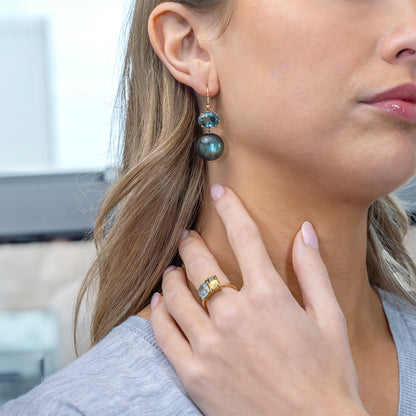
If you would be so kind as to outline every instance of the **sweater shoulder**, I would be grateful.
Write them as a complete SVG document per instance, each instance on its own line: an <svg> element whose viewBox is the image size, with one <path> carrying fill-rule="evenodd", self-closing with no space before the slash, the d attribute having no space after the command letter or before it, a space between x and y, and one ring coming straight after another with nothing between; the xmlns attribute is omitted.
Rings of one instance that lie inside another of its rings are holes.
<svg viewBox="0 0 416 416"><path fill-rule="evenodd" d="M5 404L0 410L0 416L29 415L37 415L46 416L60 414L69 416L98 414L103 416L118 415L197 415L201 414L186 393L170 363L157 345L149 322L141 318L135 316L129 318L122 324L114 329L99 343L78 359L60 371L45 379L43 383L25 395Z"/></svg>
<svg viewBox="0 0 416 416"><path fill-rule="evenodd" d="M416 348L416 305L412 303L408 300L404 298L394 294L381 289L377 288L381 298L386 313L389 319L390 324L394 324L399 320L401 320L408 332Z"/></svg>

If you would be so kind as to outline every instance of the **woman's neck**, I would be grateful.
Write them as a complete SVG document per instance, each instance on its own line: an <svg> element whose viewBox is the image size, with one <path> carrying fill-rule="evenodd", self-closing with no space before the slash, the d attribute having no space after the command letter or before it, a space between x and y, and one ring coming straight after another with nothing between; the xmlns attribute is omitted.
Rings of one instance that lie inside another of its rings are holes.
<svg viewBox="0 0 416 416"><path fill-rule="evenodd" d="M311 184L299 178L295 181L276 174L257 169L255 176L246 164L243 172L236 172L227 165L219 169L210 169L209 184L217 182L232 188L240 198L259 229L274 265L288 286L296 300L302 305L302 295L292 265L291 257L293 239L304 221L310 221L314 226L318 235L321 253L328 270L335 294L346 318L350 339L351 348L361 348L374 342L377 334L386 336L388 328L379 296L369 283L366 265L367 221L367 206L359 204L326 198L312 188ZM211 202L207 192L196 228L201 234L222 269L233 283L240 287L243 283L239 268L230 246L223 226ZM202 281L207 276L200 276Z"/></svg>

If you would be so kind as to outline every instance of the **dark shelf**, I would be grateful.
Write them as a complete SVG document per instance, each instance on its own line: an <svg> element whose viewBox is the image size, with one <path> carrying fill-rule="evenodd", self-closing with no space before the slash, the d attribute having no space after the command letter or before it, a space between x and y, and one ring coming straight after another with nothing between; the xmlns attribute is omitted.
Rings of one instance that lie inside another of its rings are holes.
<svg viewBox="0 0 416 416"><path fill-rule="evenodd" d="M56 240L54 239L78 240L85 239L91 234L99 207L109 185L105 172L85 172L81 173L70 173L18 176L0 177L0 243L13 243Z"/></svg>

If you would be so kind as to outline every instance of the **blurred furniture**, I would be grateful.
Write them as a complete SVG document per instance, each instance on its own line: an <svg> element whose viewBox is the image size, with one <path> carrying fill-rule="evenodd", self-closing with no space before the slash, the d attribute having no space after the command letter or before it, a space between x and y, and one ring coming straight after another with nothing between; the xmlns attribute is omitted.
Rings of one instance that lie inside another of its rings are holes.
<svg viewBox="0 0 416 416"><path fill-rule="evenodd" d="M0 244L0 334L0 401L16 397L39 383L42 377L65 366L76 358L73 342L73 314L76 297L81 283L95 255L95 247L92 241L52 241L54 242L19 244ZM84 303L81 309L78 334L81 354L89 348L90 311Z"/></svg>
<svg viewBox="0 0 416 416"><path fill-rule="evenodd" d="M0 243L15 242L47 241L59 238L75 240L79 240L86 237L93 227L100 202L112 179L112 170L100 172L65 173L11 176L0 176Z"/></svg>
<svg viewBox="0 0 416 416"><path fill-rule="evenodd" d="M43 378L54 371L56 367L57 335L55 318L51 312L44 311L34 312L21 311L17 312L0 312L0 333L8 335L0 339L0 405L26 392L41 382Z"/></svg>
<svg viewBox="0 0 416 416"><path fill-rule="evenodd" d="M85 240L90 236L101 201L112 179L112 170L103 172L70 173L0 177L0 334L0 403L22 394L40 382L42 378L64 366L76 358L73 342L73 313L77 294L95 254L95 247L92 241ZM89 346L89 331L90 313L84 304L80 314L78 337L80 342L79 351L84 352Z"/></svg>

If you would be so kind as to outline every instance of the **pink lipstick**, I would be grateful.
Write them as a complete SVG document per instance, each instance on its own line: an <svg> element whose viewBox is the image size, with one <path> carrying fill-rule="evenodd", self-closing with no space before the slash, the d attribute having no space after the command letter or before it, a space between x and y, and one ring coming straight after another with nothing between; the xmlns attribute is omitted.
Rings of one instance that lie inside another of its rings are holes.
<svg viewBox="0 0 416 416"><path fill-rule="evenodd" d="M407 83L381 93L374 96L367 100L361 101L361 103L370 105L380 111L387 113L392 116L411 122L416 123L416 85L411 83Z"/></svg>

